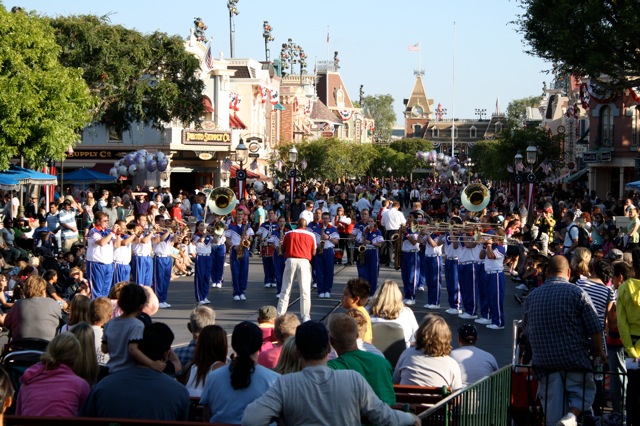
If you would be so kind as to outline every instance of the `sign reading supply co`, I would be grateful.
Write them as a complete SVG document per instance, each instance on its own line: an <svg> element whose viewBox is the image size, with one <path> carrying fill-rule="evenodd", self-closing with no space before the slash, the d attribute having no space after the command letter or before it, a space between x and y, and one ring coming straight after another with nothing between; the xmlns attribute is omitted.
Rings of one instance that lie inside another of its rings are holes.
<svg viewBox="0 0 640 426"><path fill-rule="evenodd" d="M231 132L202 131L188 130L183 130L182 143L188 145L196 145L231 146Z"/></svg>
<svg viewBox="0 0 640 426"><path fill-rule="evenodd" d="M83 149L81 150L76 147L76 150L70 153L68 151L66 154L66 159L117 159L124 158L128 154L134 151L112 150L101 150Z"/></svg>

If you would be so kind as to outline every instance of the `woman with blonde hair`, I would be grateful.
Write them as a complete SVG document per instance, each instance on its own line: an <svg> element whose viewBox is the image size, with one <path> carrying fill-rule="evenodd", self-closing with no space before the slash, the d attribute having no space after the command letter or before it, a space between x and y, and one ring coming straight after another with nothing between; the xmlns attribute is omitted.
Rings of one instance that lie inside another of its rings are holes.
<svg viewBox="0 0 640 426"><path fill-rule="evenodd" d="M5 318L4 325L11 330L12 339L31 338L36 338L49 341L53 339L62 317L61 306L54 300L46 296L46 282L43 278L36 276L32 276L25 281L24 286L24 298L16 301L14 305Z"/></svg>
<svg viewBox="0 0 640 426"><path fill-rule="evenodd" d="M73 370L77 376L84 379L91 387L96 384L99 371L95 343L95 335L92 326L86 322L79 322L72 326L69 331L74 334L80 343L80 350L73 366Z"/></svg>
<svg viewBox="0 0 640 426"><path fill-rule="evenodd" d="M579 280L587 279L590 275L590 264L592 255L590 250L584 247L578 247L573 250L571 257L570 265L571 271L571 277L570 281L575 283Z"/></svg>
<svg viewBox="0 0 640 426"><path fill-rule="evenodd" d="M441 387L446 386L454 391L462 387L460 367L456 361L448 355L451 353L451 332L449 326L442 317L432 314L427 314L422 321L416 333L416 345L405 350L401 355L396 365L393 377L394 384Z"/></svg>
<svg viewBox="0 0 640 426"><path fill-rule="evenodd" d="M398 324L403 327L406 346L408 347L415 342L415 333L418 329L418 324L415 315L412 310L403 304L403 296L398 287L398 284L392 280L386 280L382 285L378 287L371 301L369 312L372 324L383 322L389 322Z"/></svg>
<svg viewBox="0 0 640 426"><path fill-rule="evenodd" d="M295 342L295 336L291 336L285 341L279 358L274 370L277 373L283 375L291 373L295 373L300 371L305 367L300 356L299 356Z"/></svg>
<svg viewBox="0 0 640 426"><path fill-rule="evenodd" d="M65 332L53 338L41 358L40 362L27 369L20 380L22 384L17 397L16 415L25 416L40 416L73 417L78 415L90 392L90 386L86 381L75 374L72 369L80 354L80 342L71 332Z"/></svg>

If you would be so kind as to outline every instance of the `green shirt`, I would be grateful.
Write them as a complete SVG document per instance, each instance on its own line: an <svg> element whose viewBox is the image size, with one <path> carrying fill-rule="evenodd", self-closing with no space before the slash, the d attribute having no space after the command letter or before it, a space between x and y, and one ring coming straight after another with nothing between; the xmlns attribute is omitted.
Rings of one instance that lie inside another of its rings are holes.
<svg viewBox="0 0 640 426"><path fill-rule="evenodd" d="M392 378L393 370L391 364L384 358L378 355L360 350L354 350L343 354L337 358L332 360L327 363L328 367L335 370L351 370L359 372L369 384L375 393L381 400L387 404L392 405L396 403L396 396L394 391Z"/></svg>

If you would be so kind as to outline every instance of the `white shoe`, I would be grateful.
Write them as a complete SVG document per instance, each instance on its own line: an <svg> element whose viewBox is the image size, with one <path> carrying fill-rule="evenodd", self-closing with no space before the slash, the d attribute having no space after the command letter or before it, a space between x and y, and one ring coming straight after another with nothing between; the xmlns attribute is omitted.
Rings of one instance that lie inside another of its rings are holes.
<svg viewBox="0 0 640 426"><path fill-rule="evenodd" d="M281 295L279 292L277 295L276 293L276 298L279 299Z"/></svg>
<svg viewBox="0 0 640 426"><path fill-rule="evenodd" d="M202 302L205 304L210 304L211 302L207 299L209 298L205 298Z"/></svg>
<svg viewBox="0 0 640 426"><path fill-rule="evenodd" d="M445 312L449 314L455 315L459 315L462 314L462 311L458 309L452 308L450 308L445 311Z"/></svg>
<svg viewBox="0 0 640 426"><path fill-rule="evenodd" d="M515 287L516 289L521 290L528 290L528 286L527 285L523 283L524 284L521 284Z"/></svg>
<svg viewBox="0 0 640 426"><path fill-rule="evenodd" d="M271 282L271 288L277 288L277 283L273 282L272 284Z"/></svg>
<svg viewBox="0 0 640 426"><path fill-rule="evenodd" d="M428 309L435 310L440 309L440 305L431 304L427 304L423 306Z"/></svg>
<svg viewBox="0 0 640 426"><path fill-rule="evenodd" d="M327 298L327 299L331 297L331 296L330 292L325 292L325 298Z"/></svg>
<svg viewBox="0 0 640 426"><path fill-rule="evenodd" d="M229 266L230 265L227 261L226 263L225 261L224 266Z"/></svg>
<svg viewBox="0 0 640 426"><path fill-rule="evenodd" d="M271 283L267 283L263 286L266 288L271 288Z"/></svg>
<svg viewBox="0 0 640 426"><path fill-rule="evenodd" d="M213 283L211 287L214 288L216 288L218 284L219 283Z"/></svg>
<svg viewBox="0 0 640 426"><path fill-rule="evenodd" d="M557 426L577 426L577 422L576 417L573 413L568 413L558 421Z"/></svg>
<svg viewBox="0 0 640 426"><path fill-rule="evenodd" d="M241 299L239 295L235 295L234 297L233 295L233 300L236 301L240 301Z"/></svg>
<svg viewBox="0 0 640 426"><path fill-rule="evenodd" d="M416 289L419 291L423 292L425 291L425 287L424 286L420 286Z"/></svg>
<svg viewBox="0 0 640 426"><path fill-rule="evenodd" d="M202 306L208 304L204 302L206 301L200 301L199 303L198 301L198 306Z"/></svg>
<svg viewBox="0 0 640 426"><path fill-rule="evenodd" d="M491 324L491 320L490 320L486 318L477 318L479 319L475 319L475 323L482 324L482 325L486 325Z"/></svg>
<svg viewBox="0 0 640 426"><path fill-rule="evenodd" d="M240 300L244 301L247 300L247 299L244 293L240 295Z"/></svg>
<svg viewBox="0 0 640 426"><path fill-rule="evenodd" d="M217 289L218 288L222 288L222 283L220 282L216 284Z"/></svg>
<svg viewBox="0 0 640 426"><path fill-rule="evenodd" d="M500 330L504 329L504 326L499 326L495 324L489 324L485 326L487 327L486 328L494 330ZM576 424L574 419L574 425ZM561 424L565 424L563 423L558 423Z"/></svg>
<svg viewBox="0 0 640 426"><path fill-rule="evenodd" d="M405 299L404 302L405 305L415 305L415 300L409 299Z"/></svg>
<svg viewBox="0 0 640 426"><path fill-rule="evenodd" d="M312 288L317 288L317 283L313 283L312 286Z"/></svg>
<svg viewBox="0 0 640 426"><path fill-rule="evenodd" d="M477 315L472 315L465 313L463 313L459 315L459 318L464 319L476 319L477 317Z"/></svg>
<svg viewBox="0 0 640 426"><path fill-rule="evenodd" d="M325 298L325 293L319 293L319 298Z"/></svg>
<svg viewBox="0 0 640 426"><path fill-rule="evenodd" d="M160 302L158 306L160 310L161 309L164 309L169 307L166 303L162 302Z"/></svg>

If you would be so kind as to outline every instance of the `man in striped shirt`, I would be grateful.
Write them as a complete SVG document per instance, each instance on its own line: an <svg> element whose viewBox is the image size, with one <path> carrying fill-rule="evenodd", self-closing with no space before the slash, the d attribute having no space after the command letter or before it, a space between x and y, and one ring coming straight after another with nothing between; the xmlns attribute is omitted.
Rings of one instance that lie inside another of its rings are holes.
<svg viewBox="0 0 640 426"><path fill-rule="evenodd" d="M58 215L60 224L61 232L62 245L61 249L63 253L70 252L72 245L78 241L78 232L77 228L76 217L81 211L81 207L74 201L68 199L64 201L63 206Z"/></svg>

